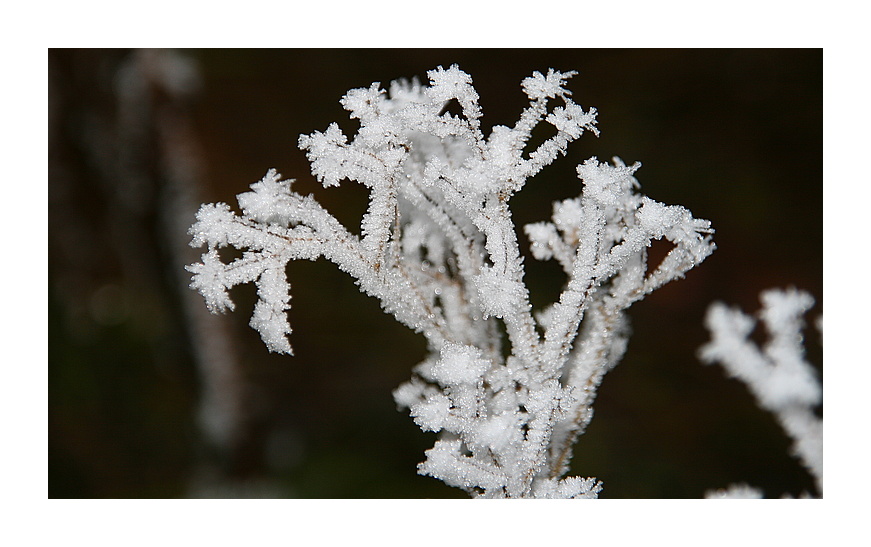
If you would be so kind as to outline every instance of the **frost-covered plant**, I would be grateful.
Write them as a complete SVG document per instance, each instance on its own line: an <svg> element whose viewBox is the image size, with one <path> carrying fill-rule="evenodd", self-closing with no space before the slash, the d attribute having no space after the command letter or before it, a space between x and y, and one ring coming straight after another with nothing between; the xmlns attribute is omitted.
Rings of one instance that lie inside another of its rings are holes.
<svg viewBox="0 0 871 547"><path fill-rule="evenodd" d="M759 314L769 335L769 340L761 350L749 337L755 326L755 320L736 309L730 309L723 303L714 303L709 307L705 321L713 339L699 349L699 356L704 363L720 362L730 376L735 377L745 382L761 407L774 415L794 442L792 451L815 478L819 495L823 493L823 423L813 409L822 402L822 389L815 369L805 358L802 333L803 316L815 303L808 293L794 289L786 290L773 289L761 292L762 309ZM708 492L707 497L762 497L762 491L745 485L733 486L724 492ZM822 335L822 315L816 324Z"/></svg>
<svg viewBox="0 0 871 547"><path fill-rule="evenodd" d="M523 227L536 260L557 260L569 278L557 302L532 315L518 238L509 207L510 197L587 130L597 134L595 109L584 110L572 100L564 84L575 73L536 72L521 83L530 101L514 127L495 126L486 138L481 129L481 112L470 76L455 66L429 71L430 86L400 80L391 84L389 95L377 84L349 91L340 102L361 125L352 141L335 124L298 140L311 162L312 172L326 188L349 178L369 188L370 202L357 237L310 197L299 196L273 169L238 198L242 214L234 214L226 204L203 205L191 230L193 246L209 245L201 263L191 265L192 287L200 291L212 312L234 309L227 290L240 283L256 282L258 298L251 321L270 351L290 353L289 297L285 266L289 260L327 258L353 277L363 292L379 299L386 313L427 338L429 355L414 368L414 376L393 394L423 430L441 433L418 471L482 497L596 497L602 485L593 478L566 477L574 442L592 418L592 403L603 375L621 359L627 343L626 308L701 262L714 250L709 221L695 219L685 207L663 205L637 193L636 169L615 158L613 166L593 158L576 167L584 188L580 196L554 203L552 219ZM659 265L648 272L646 248L663 237L675 245ZM523 153L535 126L543 122L552 125L556 133L529 153ZM247 251L228 265L221 260L217 249L229 245ZM446 108L454 100L462 112L453 116ZM504 332L510 348L502 350Z"/></svg>

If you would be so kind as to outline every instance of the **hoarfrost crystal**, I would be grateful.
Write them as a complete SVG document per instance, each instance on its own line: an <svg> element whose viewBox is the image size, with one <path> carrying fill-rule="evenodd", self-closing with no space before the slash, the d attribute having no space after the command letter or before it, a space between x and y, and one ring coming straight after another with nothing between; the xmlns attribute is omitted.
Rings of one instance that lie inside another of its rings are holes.
<svg viewBox="0 0 871 547"><path fill-rule="evenodd" d="M603 375L621 359L627 342L626 308L703 261L714 249L709 221L695 219L684 207L663 205L637 193L637 163L629 167L615 157L613 165L590 158L576 169L584 187L579 196L555 203L552 219L523 227L534 259L558 261L567 275L566 285L557 302L533 315L526 286L520 244L508 204L512 195L586 131L598 134L595 109L583 110L565 86L573 72L536 72L520 84L530 101L513 127L495 126L486 138L481 129L481 111L471 77L455 65L428 72L430 86L404 81L392 82L389 95L376 84L349 92L340 102L361 127L351 140L334 124L299 139L315 176L326 187L337 186L347 179L365 185L371 194L359 237L350 232L312 198L299 195L273 169L238 198L241 214L232 213L226 204L203 205L191 230L194 246L209 245L202 263L191 265L192 287L200 291L213 313L234 308L226 290L240 283L255 282L258 299L251 322L271 352L290 353L289 287L284 270L288 260L326 258L353 277L363 292L380 299L385 311L428 339L429 356L414 368L413 378L394 392L395 399L423 430L440 432L440 437L418 470L481 497L595 498L602 486L593 478L566 477L573 445L592 417L592 402ZM662 262L648 274L646 247L664 237L675 245ZM544 122L557 132L529 153L523 154L534 128ZM216 249L229 245L246 251L229 265L221 261ZM445 107L456 100L462 112L454 116ZM502 351L503 331L510 347Z"/></svg>

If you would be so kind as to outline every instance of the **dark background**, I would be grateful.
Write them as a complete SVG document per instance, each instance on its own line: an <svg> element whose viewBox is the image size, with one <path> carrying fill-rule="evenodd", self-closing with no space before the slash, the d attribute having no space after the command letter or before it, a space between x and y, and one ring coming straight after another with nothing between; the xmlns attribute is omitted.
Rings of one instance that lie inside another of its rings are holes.
<svg viewBox="0 0 871 547"><path fill-rule="evenodd" d="M177 52L196 66L198 78L175 69L176 79L160 76L174 65L169 51L49 50L49 497L271 496L333 498L464 497L464 493L414 471L436 436L422 433L405 412L397 412L391 393L424 355L424 340L382 313L378 302L359 293L351 280L326 261L291 263L293 357L270 354L248 323L255 298L253 286L233 289L237 312L211 317L197 294L187 289L183 264L197 261L201 250L187 248L187 229L200 202L225 201L236 209L235 197L272 167L296 181L295 191L312 194L354 232L367 204L364 188L348 183L326 191L315 182L296 138L337 121L348 135L356 128L338 102L346 90L415 75L425 82L427 70L456 63L471 75L480 96L485 133L495 124L513 125L526 101L519 82L535 70L579 71L568 83L577 104L597 107L601 137L586 134L511 200L517 226L549 218L551 202L580 194L574 166L592 155L644 163L637 175L644 194L666 204L680 204L713 223L718 250L683 280L669 284L630 309L634 334L623 362L605 377L595 405L595 417L576 447L572 473L604 480L603 497L658 498L701 497L706 490L743 481L762 488L768 497L813 491L813 480L788 452L790 442L770 415L758 409L743 384L725 378L720 366L702 366L694 353L708 338L702 322L708 303L718 299L755 313L760 289L793 286L810 292L818 302L808 318L822 313L822 50L194 50ZM536 308L556 298L563 283L558 266L526 258L527 280ZM219 385L218 407L235 419L232 435L209 436L197 416L210 385ZM822 351L815 330L805 338L810 360L822 370ZM209 351L232 368L211 371Z"/></svg>

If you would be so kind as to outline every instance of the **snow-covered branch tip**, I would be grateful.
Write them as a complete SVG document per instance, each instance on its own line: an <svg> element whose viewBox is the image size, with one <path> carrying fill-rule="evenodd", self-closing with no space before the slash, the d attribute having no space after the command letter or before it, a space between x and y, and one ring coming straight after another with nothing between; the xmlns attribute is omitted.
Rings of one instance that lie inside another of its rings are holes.
<svg viewBox="0 0 871 547"><path fill-rule="evenodd" d="M763 348L759 348L749 337L757 322L737 309L731 309L721 303L714 303L709 307L705 322L712 337L711 341L700 348L699 357L705 364L719 362L730 376L740 379L746 384L762 408L773 413L786 432L794 441L792 451L816 480L818 494L823 495L823 423L814 410L822 401L822 389L816 369L806 360L802 332L804 314L814 305L814 299L808 293L794 289L784 290L773 289L761 292L760 299L763 306L759 314L770 338ZM754 497L761 497L761 490L733 487L725 494L709 493L707 497L741 497L750 491ZM822 335L822 316L818 316L817 327Z"/></svg>
<svg viewBox="0 0 871 547"><path fill-rule="evenodd" d="M510 198L535 174L566 152L568 145L588 131L598 134L595 109L575 104L566 85L573 72L536 72L521 83L529 102L513 127L494 126L486 138L481 127L482 114L471 77L456 66L428 71L429 87L415 81L394 81L387 92L378 84L350 91L340 102L361 127L350 140L335 123L298 139L316 177L326 188L354 180L370 190L370 202L357 237L311 198L299 195L273 170L238 198L241 214L233 213L226 204L203 205L191 230L194 246L209 246L201 263L187 267L212 312L234 309L228 290L239 283L255 282L258 299L251 322L271 351L290 353L289 287L284 270L289 260L326 258L348 273L365 293L379 299L385 311L428 340L429 356L415 368L412 380L396 389L394 397L422 429L440 432L441 437L418 470L481 497L595 497L602 485L594 479L565 478L574 442L592 417L592 402L603 375L621 359L627 340L627 307L702 262L714 249L709 221L696 219L683 207L665 205L637 193L639 185L634 176L641 164L603 163L593 157L577 167L580 195L554 203L552 219L523 227L534 259L557 260L568 276L559 300L534 315L525 283L521 247L509 207ZM663 237L674 246L659 266L647 268L647 246ZM538 124L549 124L556 133L526 154L524 150ZM229 245L245 251L230 264L222 262L217 249ZM456 100L461 114L453 115L445 107ZM508 352L502 351L503 333L507 334Z"/></svg>

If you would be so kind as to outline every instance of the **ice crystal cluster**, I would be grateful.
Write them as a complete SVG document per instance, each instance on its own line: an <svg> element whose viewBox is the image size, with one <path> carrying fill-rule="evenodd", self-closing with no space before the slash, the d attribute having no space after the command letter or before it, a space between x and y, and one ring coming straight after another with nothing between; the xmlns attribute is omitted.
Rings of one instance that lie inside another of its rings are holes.
<svg viewBox="0 0 871 547"><path fill-rule="evenodd" d="M417 470L478 497L596 498L602 484L594 478L566 477L574 443L592 418L592 403L603 375L621 359L627 342L626 308L701 262L714 250L709 221L696 219L684 207L664 205L638 193L637 163L629 167L615 157L612 165L592 158L577 166L579 196L555 202L551 219L523 227L533 258L558 261L568 278L558 301L533 314L525 284L519 236L511 217L510 198L586 131L597 134L595 109L585 110L571 99L565 83L574 73L536 72L521 83L529 102L514 127L494 126L486 138L481 129L481 111L471 77L456 66L428 71L429 83L393 81L387 94L378 83L348 92L340 102L361 125L351 140L334 124L299 139L314 174L326 188L354 180L369 189L370 200L358 237L310 197L297 194L273 169L238 198L241 215L223 203L203 205L191 230L193 246L209 246L200 263L189 266L193 283L213 312L234 308L227 290L240 283L255 282L258 298L250 323L271 351L289 353L289 286L284 269L289 260L326 258L348 273L365 293L380 300L385 311L427 339L429 355L413 369L412 379L393 392L396 401L423 430L441 434ZM646 250L653 240L665 238L674 246L660 264L648 268ZM552 125L552 136L527 153L533 129L541 123ZM228 265L222 261L217 249L229 245L245 251ZM461 113L450 114L450 103L459 105Z"/></svg>
<svg viewBox="0 0 871 547"><path fill-rule="evenodd" d="M705 321L713 339L699 350L699 356L704 363L720 362L729 375L745 382L761 407L774 414L781 425L794 442L792 450L815 479L818 492L823 495L823 422L813 411L822 401L822 389L815 369L805 358L802 333L803 316L814 304L813 298L807 293L793 289L787 290L771 289L760 294L763 307L759 314L770 338L763 348L759 348L749 337L755 327L755 320L736 309L730 309L720 302L710 306ZM732 485L728 490L708 493L708 497L762 497L762 491L744 485L736 486ZM822 315L816 324L822 335Z"/></svg>

